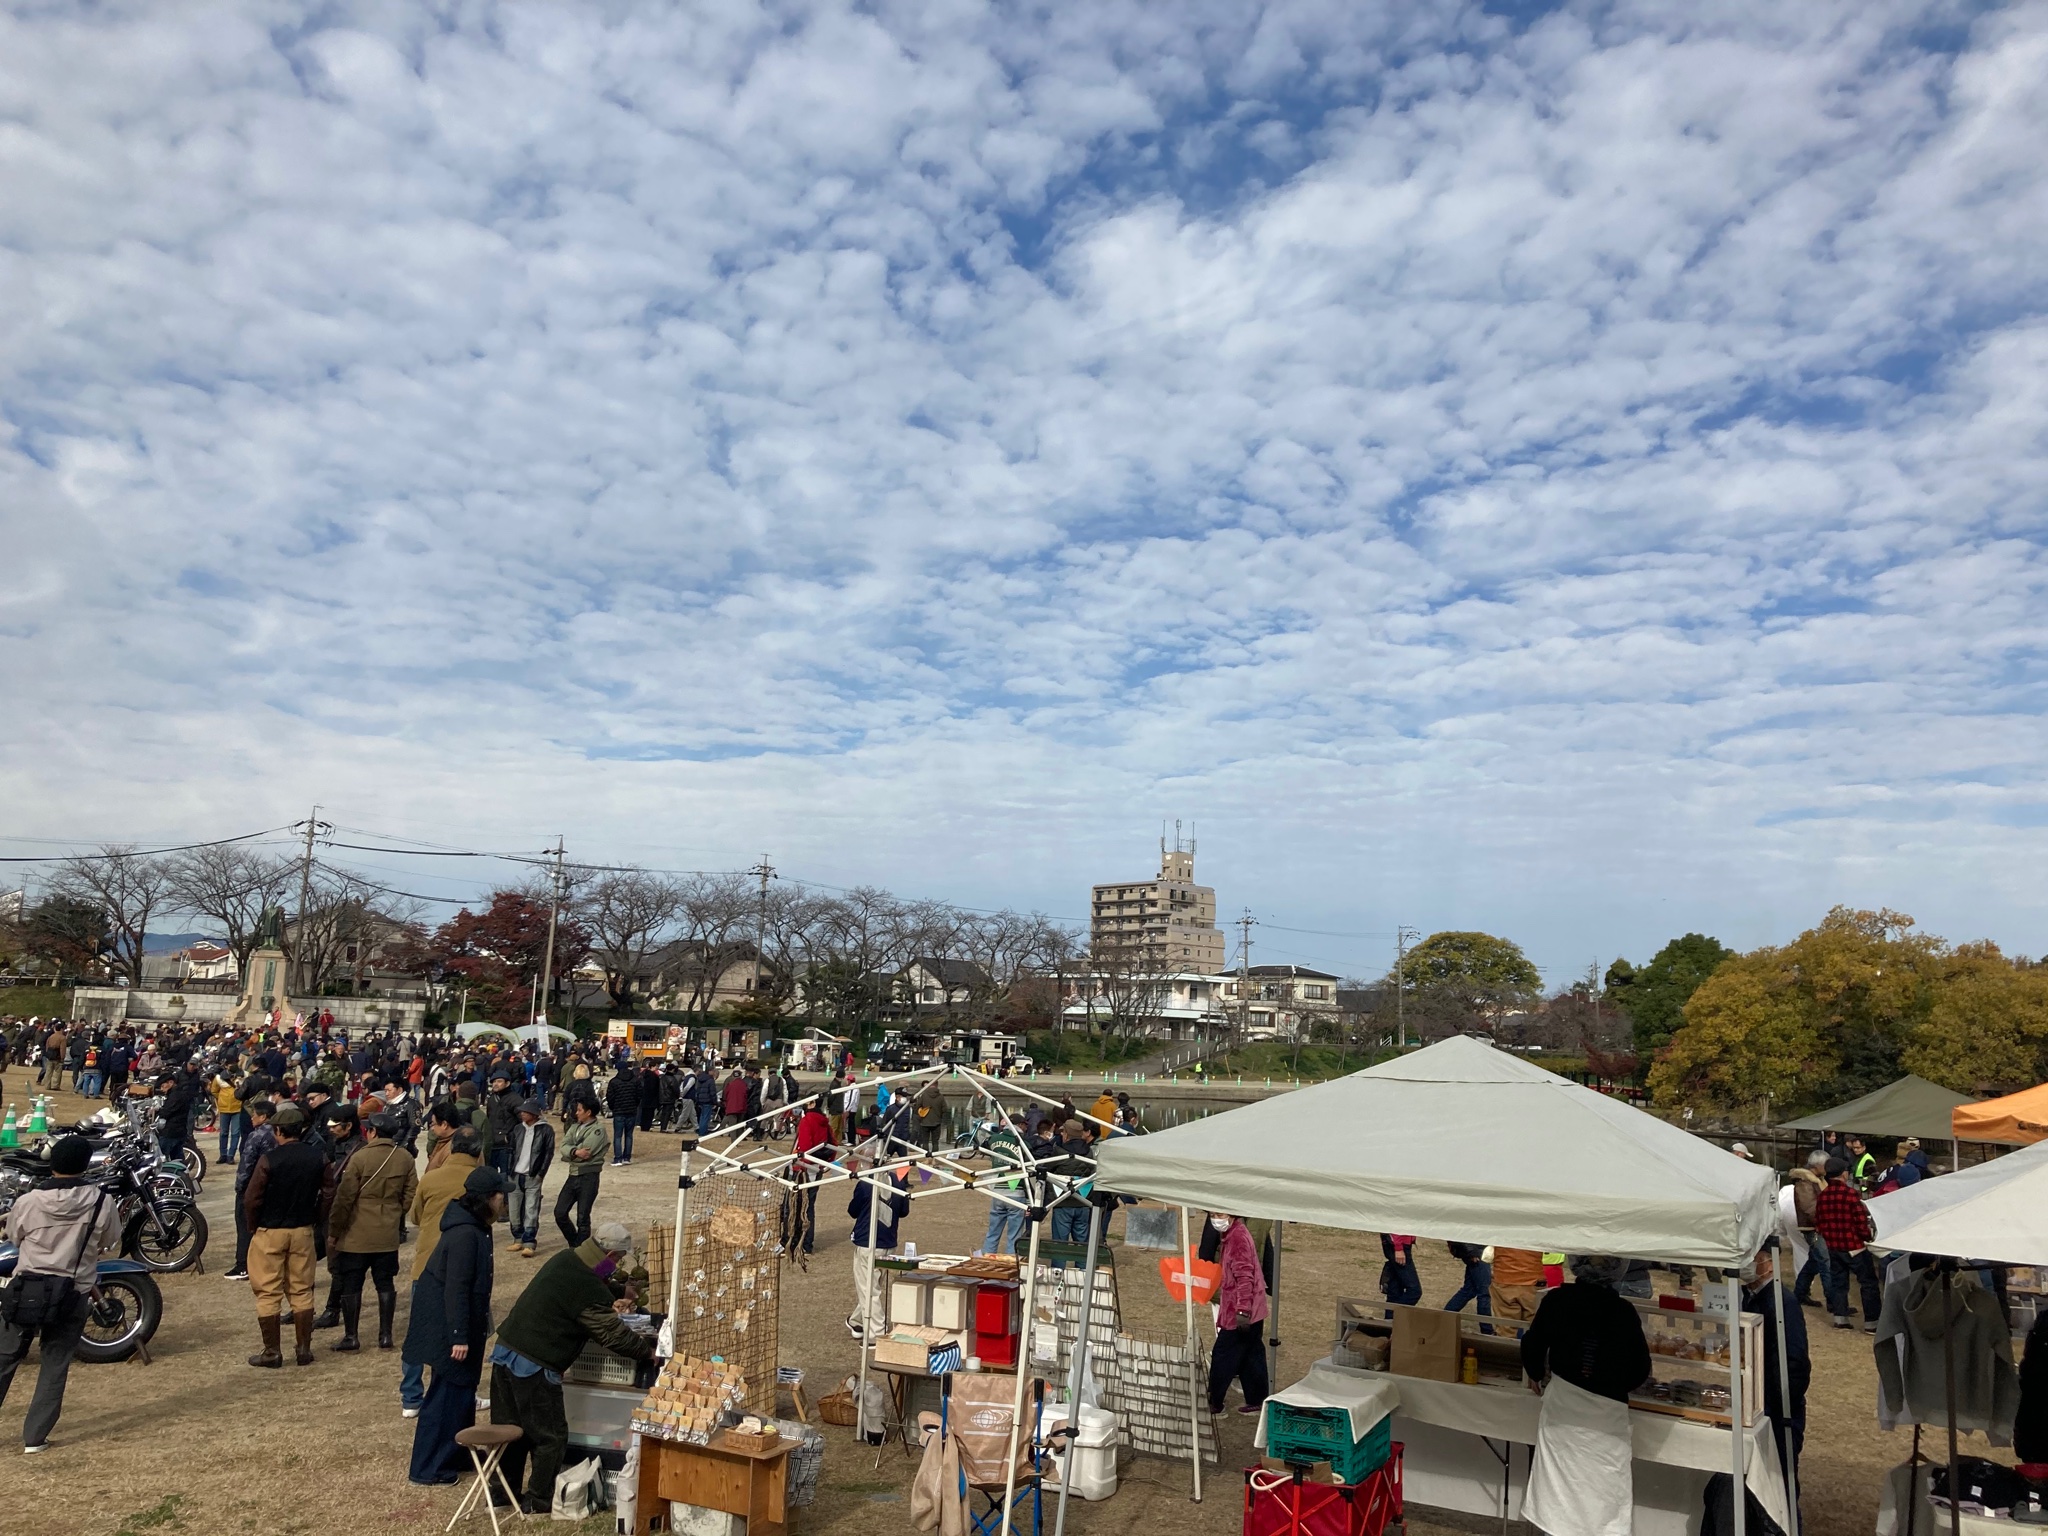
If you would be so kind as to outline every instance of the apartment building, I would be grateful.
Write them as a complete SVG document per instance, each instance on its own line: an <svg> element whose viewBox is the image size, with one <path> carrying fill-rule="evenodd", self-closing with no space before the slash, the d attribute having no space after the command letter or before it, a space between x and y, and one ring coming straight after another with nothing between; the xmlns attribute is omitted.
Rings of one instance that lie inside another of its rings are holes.
<svg viewBox="0 0 2048 1536"><path fill-rule="evenodd" d="M1092 888L1090 954L1100 964L1138 965L1164 973L1216 973L1225 968L1226 940L1216 922L1215 889L1194 884L1194 844L1191 838L1184 848L1177 834L1170 849L1162 837L1159 875L1149 880L1098 884Z"/></svg>

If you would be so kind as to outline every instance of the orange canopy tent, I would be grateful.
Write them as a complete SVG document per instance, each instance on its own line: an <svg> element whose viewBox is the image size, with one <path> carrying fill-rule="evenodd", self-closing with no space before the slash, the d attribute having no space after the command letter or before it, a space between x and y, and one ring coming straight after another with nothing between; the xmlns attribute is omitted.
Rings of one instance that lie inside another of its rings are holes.
<svg viewBox="0 0 2048 1536"><path fill-rule="evenodd" d="M2048 1138L2048 1083L2003 1097L1983 1102L1957 1106L1952 1112L1953 1137L1958 1140L2012 1144L2032 1144Z"/></svg>

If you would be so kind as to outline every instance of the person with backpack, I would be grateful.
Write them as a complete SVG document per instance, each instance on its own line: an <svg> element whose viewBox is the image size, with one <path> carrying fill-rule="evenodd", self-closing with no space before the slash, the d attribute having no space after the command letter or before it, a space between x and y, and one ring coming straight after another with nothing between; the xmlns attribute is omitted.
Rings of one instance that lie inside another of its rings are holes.
<svg viewBox="0 0 2048 1536"><path fill-rule="evenodd" d="M100 1259L119 1245L119 1209L106 1191L84 1181L92 1150L84 1137L66 1136L58 1138L50 1153L51 1177L20 1196L9 1213L9 1232L18 1249L15 1277L0 1294L0 1403L4 1403L16 1370L39 1340L41 1352L37 1383L22 1428L24 1454L36 1454L49 1449L49 1437L60 1416L70 1365L88 1319L89 1298Z"/></svg>

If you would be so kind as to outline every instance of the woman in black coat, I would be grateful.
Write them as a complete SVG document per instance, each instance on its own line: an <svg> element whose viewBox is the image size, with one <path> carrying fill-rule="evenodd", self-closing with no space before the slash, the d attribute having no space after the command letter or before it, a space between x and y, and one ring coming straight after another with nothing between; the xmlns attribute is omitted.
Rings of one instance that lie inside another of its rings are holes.
<svg viewBox="0 0 2048 1536"><path fill-rule="evenodd" d="M494 1169L478 1168L467 1176L463 1194L445 1208L435 1249L415 1287L402 1356L406 1363L431 1367L430 1384L416 1424L409 1480L423 1486L458 1482L456 1434L475 1422L475 1393L486 1357L485 1346L492 1329L490 1306L494 1274L491 1226L505 1216L505 1180Z"/></svg>

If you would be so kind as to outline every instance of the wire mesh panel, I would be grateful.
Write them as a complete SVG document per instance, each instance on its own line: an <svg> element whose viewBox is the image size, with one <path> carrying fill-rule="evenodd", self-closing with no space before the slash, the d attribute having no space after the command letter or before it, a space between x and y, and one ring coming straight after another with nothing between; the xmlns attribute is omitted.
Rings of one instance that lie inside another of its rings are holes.
<svg viewBox="0 0 2048 1536"><path fill-rule="evenodd" d="M1216 1464L1220 1457L1213 1421L1206 1410L1207 1355L1198 1345L1191 1354L1184 1341L1162 1341L1119 1335L1115 1342L1116 1373L1113 1400L1105 1404L1118 1414L1124 1443L1134 1451L1186 1460L1190 1454L1191 1432L1199 1434L1203 1461ZM1201 1412L1195 1414L1196 1393L1203 1393Z"/></svg>
<svg viewBox="0 0 2048 1536"><path fill-rule="evenodd" d="M673 1335L675 1352L703 1359L721 1357L745 1376L750 1410L772 1413L778 1360L780 1284L778 1245L779 1188L770 1182L726 1174L701 1177L688 1192Z"/></svg>

